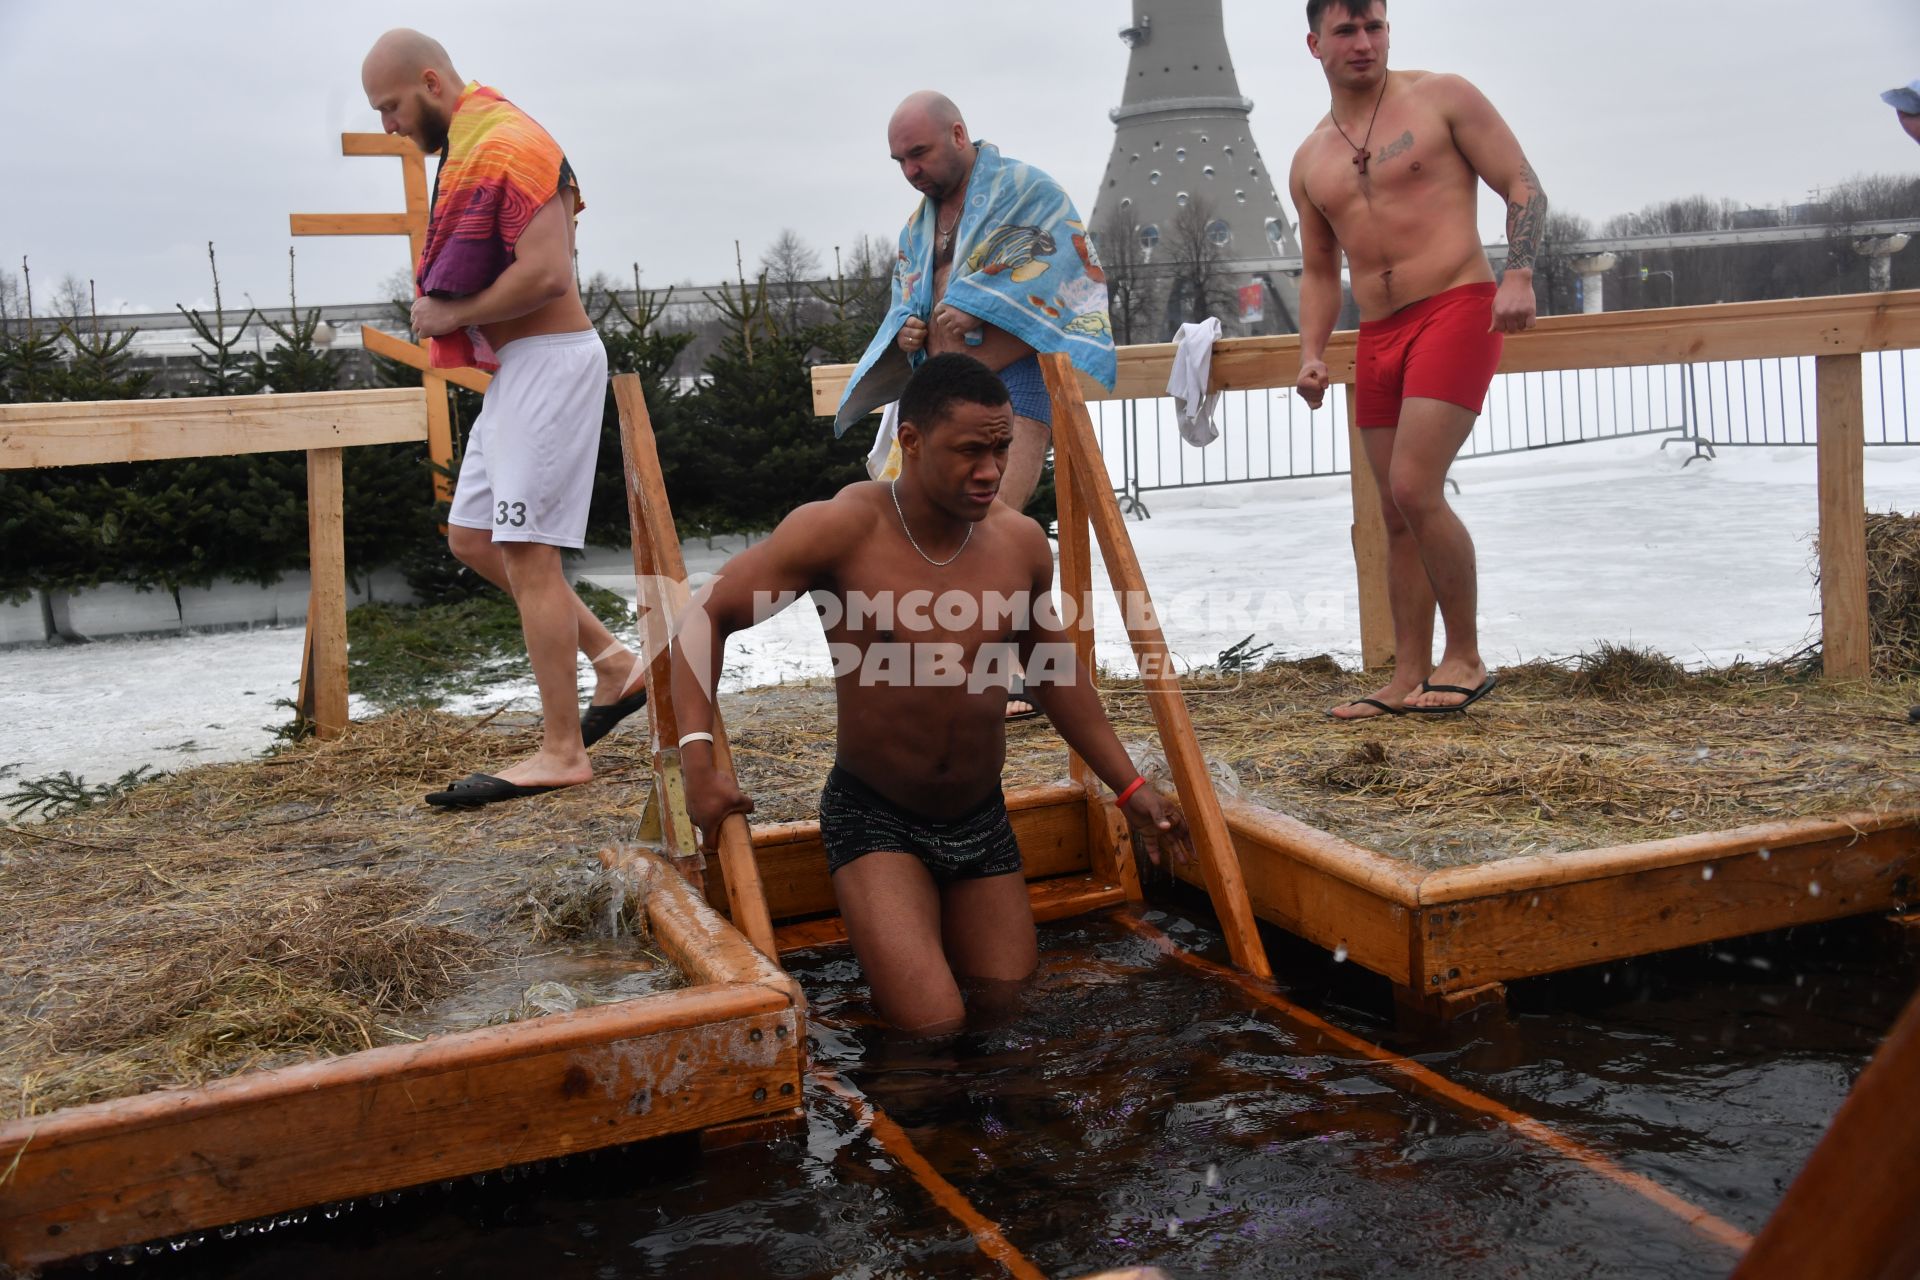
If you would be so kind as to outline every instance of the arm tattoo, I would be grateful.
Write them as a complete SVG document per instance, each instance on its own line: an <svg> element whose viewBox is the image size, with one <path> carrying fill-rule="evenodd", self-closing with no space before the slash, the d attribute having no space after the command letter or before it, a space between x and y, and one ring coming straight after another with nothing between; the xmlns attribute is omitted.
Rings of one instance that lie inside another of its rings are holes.
<svg viewBox="0 0 1920 1280"><path fill-rule="evenodd" d="M1506 263L1506 269L1533 268L1548 208L1548 201L1530 164L1523 161L1521 172L1516 183L1516 189L1508 199L1507 235L1509 248ZM1513 199L1512 195L1522 195L1522 199Z"/></svg>

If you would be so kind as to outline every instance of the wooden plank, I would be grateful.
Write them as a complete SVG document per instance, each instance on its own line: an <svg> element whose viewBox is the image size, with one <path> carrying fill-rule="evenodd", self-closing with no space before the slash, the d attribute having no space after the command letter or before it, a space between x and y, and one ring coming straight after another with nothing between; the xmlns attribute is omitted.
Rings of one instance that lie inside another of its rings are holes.
<svg viewBox="0 0 1920 1280"><path fill-rule="evenodd" d="M204 1087L76 1108L0 1128L0 1168L17 1160L0 1224L0 1257L17 1267L262 1215L735 1120L792 1105L801 1059L793 1012L775 992L749 985L692 989L216 1082Z"/></svg>
<svg viewBox="0 0 1920 1280"><path fill-rule="evenodd" d="M1897 826L1857 836L1851 833L1793 844L1752 845L1741 852L1593 878L1568 881L1421 906L1414 936L1413 980L1424 993L1451 991L1789 926L1902 907L1920 899L1920 839L1912 826Z"/></svg>
<svg viewBox="0 0 1920 1280"><path fill-rule="evenodd" d="M1356 387L1345 385L1347 427L1350 449L1350 488L1353 513L1350 535L1356 570L1362 657L1363 667L1377 670L1394 662L1394 634L1388 579L1388 541L1378 489L1358 426Z"/></svg>
<svg viewBox="0 0 1920 1280"><path fill-rule="evenodd" d="M1410 970L1408 932L1414 919L1417 882L1403 866L1282 815L1231 799L1222 805L1254 912L1260 918L1398 983L1406 984ZM1175 874L1192 883L1201 882L1193 867L1175 867Z"/></svg>
<svg viewBox="0 0 1920 1280"><path fill-rule="evenodd" d="M1068 610L1068 628L1079 665L1091 675L1096 669L1090 531L1085 512L1076 495L1071 450L1059 449L1053 451L1059 557L1059 590L1063 609ZM1089 765L1075 752L1069 750L1069 774L1086 794L1086 835L1088 855L1097 876L1123 886L1130 901L1144 901L1124 818L1106 806L1107 793Z"/></svg>
<svg viewBox="0 0 1920 1280"><path fill-rule="evenodd" d="M752 984L777 992L797 1010L804 1012L807 1002L799 983L721 917L698 890L684 879L666 860L630 846L614 846L599 853L603 865L624 869L633 887L631 893L642 901L654 941L694 984L712 986Z"/></svg>
<svg viewBox="0 0 1920 1280"><path fill-rule="evenodd" d="M297 236L349 235L409 235L411 230L406 214L375 213L300 214L289 214L290 234Z"/></svg>
<svg viewBox="0 0 1920 1280"><path fill-rule="evenodd" d="M1502 859L1483 864L1431 872L1417 880L1419 904L1434 905L1680 865L1696 865L1718 859L1824 841L1847 842L1869 834L1920 828L1920 808L1880 812L1862 811L1815 819L1792 819L1746 825L1742 827L1602 848Z"/></svg>
<svg viewBox="0 0 1920 1280"><path fill-rule="evenodd" d="M343 132L341 136L342 155L350 157L361 156L393 156L424 159L423 153L407 138L401 135L370 132Z"/></svg>
<svg viewBox="0 0 1920 1280"><path fill-rule="evenodd" d="M665 597L684 590L686 572L658 459L657 448L638 375L624 373L613 378L626 458L626 476L631 502L638 505L642 524L635 537L645 535L654 581L662 593L654 616L667 628L683 602ZM736 814L724 820L716 842L726 879L729 917L769 958L776 954L773 931L745 816ZM712 742L716 768L731 771L733 764L718 704L713 707ZM661 715L661 704L670 704L670 682L658 688L649 672L649 706Z"/></svg>
<svg viewBox="0 0 1920 1280"><path fill-rule="evenodd" d="M1849 353L1920 347L1920 290L1815 298L1544 317L1534 330L1507 337L1499 372L1509 373ZM1215 390L1291 387L1298 373L1298 336L1225 339L1215 344L1210 385ZM1162 398L1174 352L1173 343L1119 347L1117 386L1110 392L1081 376L1077 381L1086 400ZM815 412L831 417L854 365L817 366L812 372ZM1351 382L1354 331L1334 333L1325 356L1333 382Z"/></svg>
<svg viewBox="0 0 1920 1280"><path fill-rule="evenodd" d="M1920 1275L1920 1237L1913 1229L1920 1216L1920 997L1914 996L1843 1102L1829 1129L1734 1272L1734 1280L1795 1280L1816 1275L1828 1280L1857 1280Z"/></svg>
<svg viewBox="0 0 1920 1280"><path fill-rule="evenodd" d="M415 441L425 439L422 391L412 388L156 400L0 405L0 470L289 451Z"/></svg>
<svg viewBox="0 0 1920 1280"><path fill-rule="evenodd" d="M640 999L233 1078L204 1086L73 1108L0 1127L0 1169L19 1156L0 1229L0 1260L19 1266L267 1213L668 1133L788 1113L798 1100L804 1027L797 985L727 925L660 860L631 849L602 851L603 863L628 866L646 882L645 907L653 938L700 985Z"/></svg>
<svg viewBox="0 0 1920 1280"><path fill-rule="evenodd" d="M348 679L344 523L343 454L339 448L311 449L307 455L310 594L308 626L311 648L312 721L315 735L323 739L339 736L348 725Z"/></svg>
<svg viewBox="0 0 1920 1280"><path fill-rule="evenodd" d="M1126 890L1121 886L1086 874L1032 882L1027 886L1036 923L1044 923L1123 905L1127 902ZM777 946L782 955L801 950L844 943L847 935L840 917L836 915L782 925L776 931Z"/></svg>
<svg viewBox="0 0 1920 1280"><path fill-rule="evenodd" d="M1039 358L1055 411L1055 438L1071 451L1076 497L1088 509L1136 654L1142 678L1197 853L1205 872L1208 891L1235 964L1261 978L1271 975L1225 822L1172 665L1172 656L1152 608L1152 602L1117 503L1111 491L1084 402L1066 356L1048 352Z"/></svg>
<svg viewBox="0 0 1920 1280"><path fill-rule="evenodd" d="M391 335L369 325L361 325L361 343L372 353L407 365L423 372L429 372L451 384L484 394L492 382L492 375L471 367L434 369L429 364L427 353L422 346Z"/></svg>
<svg viewBox="0 0 1920 1280"><path fill-rule="evenodd" d="M1857 354L1824 356L1816 359L1820 585L1822 605L1822 661L1824 677L1837 680L1866 679L1870 670L1864 484L1864 418L1861 361Z"/></svg>
<svg viewBox="0 0 1920 1280"><path fill-rule="evenodd" d="M833 912L838 909L827 867L825 851L815 821L753 829L752 841L761 884L771 919L781 921ZM1075 788L1046 788L1043 803L1023 803L1019 792L1008 797L1009 814L1027 880L1088 870L1084 794ZM717 895L726 887L726 868L710 867L709 888Z"/></svg>

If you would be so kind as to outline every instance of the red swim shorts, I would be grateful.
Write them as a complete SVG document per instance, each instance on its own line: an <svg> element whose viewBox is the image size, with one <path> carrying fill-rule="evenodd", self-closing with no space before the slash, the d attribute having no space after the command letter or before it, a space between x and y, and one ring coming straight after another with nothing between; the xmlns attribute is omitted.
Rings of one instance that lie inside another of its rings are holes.
<svg viewBox="0 0 1920 1280"><path fill-rule="evenodd" d="M1498 286L1487 281L1459 286L1406 306L1385 319L1360 323L1356 363L1357 425L1362 428L1397 427L1403 399L1416 397L1438 399L1479 413L1502 352L1504 335L1490 331L1492 302Z"/></svg>

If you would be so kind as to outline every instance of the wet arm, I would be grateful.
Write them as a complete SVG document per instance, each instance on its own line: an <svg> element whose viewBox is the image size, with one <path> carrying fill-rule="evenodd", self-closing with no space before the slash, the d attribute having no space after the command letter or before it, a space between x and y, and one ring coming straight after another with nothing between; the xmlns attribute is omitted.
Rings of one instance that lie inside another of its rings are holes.
<svg viewBox="0 0 1920 1280"><path fill-rule="evenodd" d="M846 544L849 514L843 504L830 500L796 508L765 540L731 558L677 618L671 665L672 702L681 734L712 731L713 697L723 662L725 641L736 631L747 629L826 580L828 566ZM712 768L712 747L702 742L686 747L682 758L689 770Z"/></svg>

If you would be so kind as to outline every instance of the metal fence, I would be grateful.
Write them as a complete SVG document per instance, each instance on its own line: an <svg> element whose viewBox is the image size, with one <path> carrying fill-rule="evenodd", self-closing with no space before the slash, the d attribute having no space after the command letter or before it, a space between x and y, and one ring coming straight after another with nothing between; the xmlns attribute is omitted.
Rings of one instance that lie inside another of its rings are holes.
<svg viewBox="0 0 1920 1280"><path fill-rule="evenodd" d="M1460 457L1483 457L1619 438L1664 435L1702 457L1721 447L1813 445L1817 439L1813 356L1608 369L1496 375L1486 405ZM1215 411L1218 439L1199 449L1180 438L1172 399L1105 401L1091 405L1111 484L1123 496L1186 487L1346 474L1350 470L1344 386L1334 386L1319 411L1312 411L1287 387L1222 393ZM1868 446L1920 444L1920 351L1868 353L1862 360L1865 439Z"/></svg>

